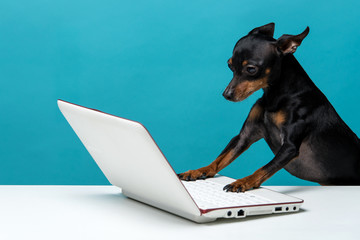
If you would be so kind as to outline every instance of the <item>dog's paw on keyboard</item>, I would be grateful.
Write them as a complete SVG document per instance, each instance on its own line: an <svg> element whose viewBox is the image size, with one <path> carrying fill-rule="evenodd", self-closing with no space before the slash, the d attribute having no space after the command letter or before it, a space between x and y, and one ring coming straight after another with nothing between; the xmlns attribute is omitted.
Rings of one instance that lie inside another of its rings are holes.
<svg viewBox="0 0 360 240"><path fill-rule="evenodd" d="M200 179L204 179L215 176L216 174L216 172L211 168L207 166L207 167L200 168L196 170L190 170L186 172L178 174L178 176L181 180L190 181L194 181Z"/></svg>
<svg viewBox="0 0 360 240"><path fill-rule="evenodd" d="M239 179L230 184L227 184L223 189L224 191L229 192L244 192L253 188L256 188L260 186L260 184L256 184L255 182L249 181L249 177L245 177L247 178Z"/></svg>

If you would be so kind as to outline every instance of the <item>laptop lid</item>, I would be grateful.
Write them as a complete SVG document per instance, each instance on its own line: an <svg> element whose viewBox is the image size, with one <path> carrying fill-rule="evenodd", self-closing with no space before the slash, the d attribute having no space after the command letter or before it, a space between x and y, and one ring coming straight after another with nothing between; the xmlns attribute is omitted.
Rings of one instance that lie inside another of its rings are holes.
<svg viewBox="0 0 360 240"><path fill-rule="evenodd" d="M136 199L174 213L185 216L200 216L201 214L199 209L184 187L165 157L145 127L140 123L115 116L67 102L62 100L58 100L58 105L62 113L108 180L112 184L121 188L124 194Z"/></svg>

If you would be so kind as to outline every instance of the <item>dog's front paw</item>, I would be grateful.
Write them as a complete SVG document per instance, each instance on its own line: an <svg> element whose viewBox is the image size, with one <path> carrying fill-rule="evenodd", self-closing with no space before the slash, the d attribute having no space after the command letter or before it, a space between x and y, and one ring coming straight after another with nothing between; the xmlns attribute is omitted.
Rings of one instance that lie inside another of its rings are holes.
<svg viewBox="0 0 360 240"><path fill-rule="evenodd" d="M236 180L236 181L230 184L226 185L223 189L224 191L229 192L244 192L250 189L259 187L260 183L255 182L257 181L250 181L253 180L249 177L244 177L246 178Z"/></svg>
<svg viewBox="0 0 360 240"><path fill-rule="evenodd" d="M178 174L178 177L182 180L190 181L194 181L198 179L204 179L212 177L216 175L216 173L211 167L207 166L207 167L200 168L196 170L190 170L186 172Z"/></svg>

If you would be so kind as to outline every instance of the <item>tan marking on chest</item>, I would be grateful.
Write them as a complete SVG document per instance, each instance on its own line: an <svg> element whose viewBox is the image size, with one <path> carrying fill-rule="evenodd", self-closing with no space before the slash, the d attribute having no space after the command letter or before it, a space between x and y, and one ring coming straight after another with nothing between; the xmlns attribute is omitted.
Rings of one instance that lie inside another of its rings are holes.
<svg viewBox="0 0 360 240"><path fill-rule="evenodd" d="M283 110L279 110L279 111L272 114L271 115L272 120L277 127L279 128L285 123L286 119L286 114Z"/></svg>

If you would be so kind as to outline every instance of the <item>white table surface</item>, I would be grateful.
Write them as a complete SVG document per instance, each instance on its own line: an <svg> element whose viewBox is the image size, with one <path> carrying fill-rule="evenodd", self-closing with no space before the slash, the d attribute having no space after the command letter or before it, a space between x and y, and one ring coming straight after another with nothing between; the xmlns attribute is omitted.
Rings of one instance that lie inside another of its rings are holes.
<svg viewBox="0 0 360 240"><path fill-rule="evenodd" d="M360 187L333 187L313 186L309 187L295 186L267 187L305 200L300 213L270 215L249 217L244 219L220 219L212 223L198 224L127 198L122 194L119 188L111 186L0 186L0 239L4 240L13 239L45 239L49 240L58 239L162 239L225 239L263 239L285 239L289 240L298 239L304 240L311 239L339 239L343 240L360 239Z"/></svg>

